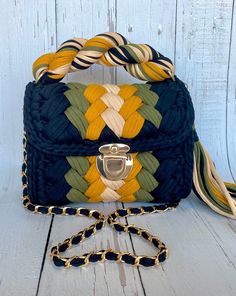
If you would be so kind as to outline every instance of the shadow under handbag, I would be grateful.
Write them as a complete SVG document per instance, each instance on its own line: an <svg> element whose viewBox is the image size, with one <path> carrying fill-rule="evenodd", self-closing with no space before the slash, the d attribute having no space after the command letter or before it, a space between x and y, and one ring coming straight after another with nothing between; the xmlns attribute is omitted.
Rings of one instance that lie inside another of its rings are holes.
<svg viewBox="0 0 236 296"><path fill-rule="evenodd" d="M58 215L70 215L85 216L96 219L95 223L53 247L50 255L55 265L64 267L83 266L91 262L110 260L127 263L136 266L157 266L167 258L168 254L166 245L147 231L132 224L123 224L116 220L131 215L139 215L164 212L177 206L180 200L187 197L192 190L202 200L218 213L231 218L236 218L236 184L222 181L207 151L200 142L194 124L194 109L190 95L184 83L175 75L172 62L147 44L133 44L117 32L107 32L96 36L92 39L74 38L63 43L56 52L43 55L34 62L33 69L35 80L26 86L24 101L24 159L22 168L23 198L24 207L35 213ZM80 256L64 257L60 254L100 230L107 223L117 231L132 233L144 238L157 248L156 256L137 255L112 249L90 252ZM59 82L67 73L86 69L95 63L109 67L121 66L134 77L147 82L140 84L97 84L65 83ZM85 208L62 207L69 203L78 202L87 203L108 202L150 202L139 208L134 207L118 209L106 217L98 211Z"/></svg>

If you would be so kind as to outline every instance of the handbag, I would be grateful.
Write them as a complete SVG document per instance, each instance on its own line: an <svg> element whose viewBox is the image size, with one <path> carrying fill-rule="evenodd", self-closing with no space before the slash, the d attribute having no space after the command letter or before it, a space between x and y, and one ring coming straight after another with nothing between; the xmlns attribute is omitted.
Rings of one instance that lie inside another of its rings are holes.
<svg viewBox="0 0 236 296"><path fill-rule="evenodd" d="M187 87L175 74L173 62L147 44L132 44L123 36L116 32L106 32L87 40L83 38L73 38L63 43L56 52L42 55L33 63L33 73L35 80L26 86L23 111L24 123L22 179L23 187L23 206L34 213L54 215L67 215L86 216L97 220L91 226L80 231L52 248L50 256L55 265L61 267L84 266L92 262L109 260L126 263L135 266L156 267L168 257L168 249L162 241L145 230L134 225L119 222L120 218L132 215L142 215L150 213L160 213L176 208L181 199L186 198L192 190L200 199L218 213L230 218L236 218L236 184L222 181L210 156L198 137L194 122L194 110L192 101ZM157 252L154 256L138 255L111 249L101 250L97 252L92 251L79 256L67 257L61 254L74 245L78 244L101 229L106 223L119 232L124 232L138 235L155 246ZM68 72L87 69L95 63L110 67L122 66L132 76L145 82L129 84L88 84L60 82ZM81 207L77 208L67 205L76 202L86 203L117 202L144 202L144 206L118 209L107 216L98 211Z"/></svg>

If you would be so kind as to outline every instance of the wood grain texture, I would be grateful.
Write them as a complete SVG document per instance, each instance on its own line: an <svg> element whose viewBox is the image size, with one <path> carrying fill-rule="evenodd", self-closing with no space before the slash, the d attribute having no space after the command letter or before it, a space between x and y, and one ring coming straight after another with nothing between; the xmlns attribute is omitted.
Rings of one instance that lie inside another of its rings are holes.
<svg viewBox="0 0 236 296"><path fill-rule="evenodd" d="M22 110L25 85L32 80L32 74L31 70L33 61L41 54L46 51L55 50L55 41L56 37L55 24L55 7L53 2L45 0L37 1L32 1L30 5L27 1L20 0L12 1L3 0L0 4L1 33L0 44L1 51L0 56L1 65L0 78L0 100L1 120L0 124L1 142L1 150L3 146L9 150L10 157L5 157L6 160L13 161L21 161L22 131L23 127L22 122Z"/></svg>
<svg viewBox="0 0 236 296"><path fill-rule="evenodd" d="M151 233L160 237L168 245L170 256L166 263L160 268L150 272L140 268L141 276L147 295L200 295L207 296L233 295L236 288L235 281L232 281L232 276L236 270L236 253L234 247L236 243L236 237L228 223L232 223L232 229L236 226L235 221L229 221L223 217L215 214L192 194L191 196L181 202L180 206L173 212L157 215L149 215L142 219L142 217L133 217L129 219L129 223L134 223L145 229L149 229ZM133 241L137 255L145 253L152 254L152 252L147 250L145 242L139 242L134 236ZM153 285L155 286L155 294L153 292ZM156 283L152 285L149 283Z"/></svg>
<svg viewBox="0 0 236 296"><path fill-rule="evenodd" d="M0 270L0 295L23 295L28 296L36 294L44 250L51 218L43 216L36 216L23 208L20 198L21 194L20 173L20 167L9 163L8 166L4 166L0 168L0 178L1 182L0 193L0 238L0 259L1 263Z"/></svg>
<svg viewBox="0 0 236 296"><path fill-rule="evenodd" d="M221 176L227 179L231 179L232 177L228 166L226 140L226 109L227 87L227 75L231 29L232 12L233 0L218 1L212 0L187 1L183 0L179 0L177 7L176 40L176 67L178 75L186 82L191 93L195 109L196 124L196 128L202 142L208 150L216 164Z"/></svg>
<svg viewBox="0 0 236 296"><path fill-rule="evenodd" d="M0 274L0 295L23 295L28 296L35 295L37 290L38 281L44 253L44 249L50 223L52 217L36 216L24 210L21 203L20 197L22 193L21 186L21 177L20 168L23 157L22 144L23 129L22 120L22 114L23 98L25 86L32 78L31 69L31 65L35 58L44 51L55 50L55 8L53 2L44 0L31 2L19 0L13 1L2 0L0 4L1 35L0 40L0 132L1 136L0 147L0 226L0 257L1 261Z"/></svg>
<svg viewBox="0 0 236 296"><path fill-rule="evenodd" d="M173 60L175 51L175 33L176 1L151 1L139 0L135 1L136 4L131 0L125 1L117 1L117 31L126 36L129 41L136 43L145 43L150 45L158 51L167 56ZM141 82L132 77L122 69L119 66L117 77L117 83L137 83Z"/></svg>
<svg viewBox="0 0 236 296"><path fill-rule="evenodd" d="M1 26L0 49L0 134L0 236L0 295L8 296L13 295L26 296L37 295L116 295L174 295L231 296L235 295L236 255L236 222L220 216L209 209L192 194L187 199L182 201L179 209L162 214L128 218L128 223L134 223L149 230L160 237L170 249L170 257L159 269L133 268L129 266L110 262L93 264L85 268L74 268L67 270L57 269L48 259L50 248L70 235L91 224L89 218L75 217L51 217L35 215L23 209L19 198L21 194L20 169L22 158L22 112L24 88L27 83L32 80L31 67L33 61L42 53L53 51L64 41L74 36L88 38L105 31L118 31L132 42L149 44L162 53L175 61L177 75L187 83L195 107L196 127L201 140L210 153L220 175L226 180L236 180L236 133L234 132L236 119L236 6L233 0L191 0L155 1L133 0L81 1L45 0L34 1L18 0L1 0L0 5L0 22ZM80 254L89 250L109 247L141 254L155 254L155 249L139 238L115 232L106 227L95 236L90 238L81 245L67 252L67 254ZM68 75L64 81L79 81L83 83L130 83L138 81L120 68L106 68L95 64L91 69ZM81 205L108 213L118 207L142 205L140 203L130 204L112 203L108 204Z"/></svg>
<svg viewBox="0 0 236 296"><path fill-rule="evenodd" d="M235 76L236 70L236 4L234 3L232 11L231 32L231 37L229 50L228 71L227 89L226 112L227 125L226 136L226 140L228 155L228 161L231 173L233 177L234 182L236 182L236 167L235 163L236 157L236 134L235 130L236 122L236 80Z"/></svg>
<svg viewBox="0 0 236 296"><path fill-rule="evenodd" d="M116 0L102 1L92 1L80 0L75 6L75 1L66 2L61 0L57 0L57 41L58 45L64 41L73 37L82 37L88 39L102 32L111 31L115 31L115 12L116 8L115 4ZM79 81L82 83L89 83L93 82L102 83L114 83L115 69L102 67L101 65L94 65L87 70L80 71L68 75L64 80L75 81Z"/></svg>

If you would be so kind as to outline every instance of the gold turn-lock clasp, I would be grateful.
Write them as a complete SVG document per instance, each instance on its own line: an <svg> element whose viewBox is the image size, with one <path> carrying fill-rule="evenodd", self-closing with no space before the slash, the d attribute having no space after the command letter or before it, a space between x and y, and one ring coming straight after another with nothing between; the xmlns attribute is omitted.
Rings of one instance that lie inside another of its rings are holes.
<svg viewBox="0 0 236 296"><path fill-rule="evenodd" d="M133 161L131 153L127 153L130 149L129 145L117 143L111 143L113 144L108 144L104 145L99 148L99 152L102 153L96 157L96 162L97 168L101 175L107 179L115 181L120 180L126 178L130 171L133 165Z"/></svg>

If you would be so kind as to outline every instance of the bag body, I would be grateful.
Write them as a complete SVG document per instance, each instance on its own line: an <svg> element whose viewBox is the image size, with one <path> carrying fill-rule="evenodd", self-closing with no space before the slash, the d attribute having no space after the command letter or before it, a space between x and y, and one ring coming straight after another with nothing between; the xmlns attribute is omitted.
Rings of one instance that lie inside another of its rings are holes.
<svg viewBox="0 0 236 296"><path fill-rule="evenodd" d="M140 266L157 266L167 258L168 254L165 244L144 230L133 225L124 225L116 220L131 215L140 215L148 213L159 213L176 207L181 199L186 198L192 190L203 201L218 213L231 218L236 218L236 184L222 181L217 172L213 161L199 139L194 124L195 115L192 101L186 86L174 73L174 67L171 61L146 44L133 44L120 34L115 32L107 32L90 39L74 38L63 43L56 53L45 54L35 61L33 68L35 80L26 86L24 101L24 157L22 169L23 195L23 205L35 213L87 216L98 220L94 224L52 248L51 257L55 265L65 267L86 265L90 262L109 260ZM103 227L106 222L116 230L136 234L151 242L158 250L156 256L143 256L112 250L103 250L87 253L81 256L63 257L59 254L73 245L79 243ZM59 81L68 73L89 68L94 62L106 66L121 66L133 76L146 82L120 85L110 84L98 84L64 83ZM150 206L135 208L119 209L105 218L103 214L95 210L66 206L70 203L116 202L149 202Z"/></svg>
<svg viewBox="0 0 236 296"><path fill-rule="evenodd" d="M107 202L111 201L132 202L136 201L151 202L175 202L188 196L192 188L193 156L194 141L198 139L193 125L194 121L194 112L192 102L186 87L180 80L176 78L157 83L125 85L120 86L91 84L87 86L77 83L71 83L41 84L29 83L26 89L24 108L24 124L27 137L27 164L29 183L29 193L32 202L44 205L64 205L70 202ZM133 164L132 169L124 180L108 180L99 173L96 166L96 157L100 154L99 149L103 144L121 143L129 146Z"/></svg>

